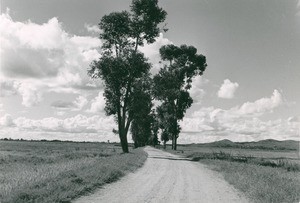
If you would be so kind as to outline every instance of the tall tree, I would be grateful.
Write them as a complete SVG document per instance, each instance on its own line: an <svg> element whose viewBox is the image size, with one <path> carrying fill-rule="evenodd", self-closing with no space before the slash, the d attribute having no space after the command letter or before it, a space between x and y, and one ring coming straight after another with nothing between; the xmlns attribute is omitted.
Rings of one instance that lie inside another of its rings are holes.
<svg viewBox="0 0 300 203"><path fill-rule="evenodd" d="M101 78L104 83L104 94L106 102L105 110L107 115L114 115L116 121L118 125L118 132L123 152L128 154L128 145L127 138L128 130L133 119L133 110L135 90L134 85L136 81L148 74L151 67L144 55L138 51L138 46L143 46L144 42L151 43L155 42L155 37L157 37L160 31L158 25L165 20L166 12L158 6L158 0L133 0L130 7L130 11L114 12L102 17L99 26L102 31L99 38L103 40L102 55L98 61L93 61L90 66L88 73L92 78Z"/></svg>
<svg viewBox="0 0 300 203"><path fill-rule="evenodd" d="M157 114L156 114L154 109L153 109L150 115L151 115L151 136L149 141L148 144L153 146L154 148L155 146L160 144L160 142L158 138L159 126L158 118Z"/></svg>
<svg viewBox="0 0 300 203"><path fill-rule="evenodd" d="M129 113L130 115L133 119L131 127L131 132L135 147L141 147L146 145L151 137L151 126L153 118L152 119L151 110L153 105L152 102L152 98L151 91L152 81L149 75L145 75L147 76L143 77L137 81L134 85L134 90L135 94L133 96L133 103L132 108Z"/></svg>
<svg viewBox="0 0 300 203"><path fill-rule="evenodd" d="M177 139L181 129L178 122L183 119L186 111L192 104L193 102L188 90L190 90L193 76L202 75L205 70L207 65L205 56L197 54L197 49L192 46L182 45L178 47L174 45L164 45L160 50L161 59L166 62L167 62L157 75L154 76L154 90L153 90L155 98L163 102L157 109L158 114L161 126L163 132L162 139L165 142L172 139L172 149L177 150Z"/></svg>

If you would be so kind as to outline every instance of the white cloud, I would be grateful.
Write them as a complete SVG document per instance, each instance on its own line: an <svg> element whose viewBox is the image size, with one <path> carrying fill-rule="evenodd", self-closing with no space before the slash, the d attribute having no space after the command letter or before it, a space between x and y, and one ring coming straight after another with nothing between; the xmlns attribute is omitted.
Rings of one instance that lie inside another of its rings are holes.
<svg viewBox="0 0 300 203"><path fill-rule="evenodd" d="M220 98L230 99L234 97L234 94L237 89L239 85L238 83L234 83L229 80L230 79L225 79L217 94Z"/></svg>
<svg viewBox="0 0 300 203"><path fill-rule="evenodd" d="M75 116L63 119L56 118L52 117L45 118L38 120L29 119L24 117L20 117L14 120L15 126L21 130L38 131L43 132L57 132L80 133L95 133L102 130L107 131L111 131L115 125L114 121L112 117L101 117L97 115L95 116L89 117L79 114Z"/></svg>
<svg viewBox="0 0 300 203"><path fill-rule="evenodd" d="M66 112L64 111L57 111L55 114L58 116L62 116L66 114Z"/></svg>
<svg viewBox="0 0 300 203"><path fill-rule="evenodd" d="M147 44L147 42L145 42L143 47L139 47L139 50L145 54L145 55L153 65L151 71L153 74L158 72L161 67L161 64L159 63L161 59L160 58L159 50L161 47L161 46L169 44L174 44L169 39L165 38L164 37L162 33L160 33L155 42L151 44Z"/></svg>
<svg viewBox="0 0 300 203"><path fill-rule="evenodd" d="M100 33L100 28L96 25L92 25L85 23L85 25L84 25L88 32L95 33Z"/></svg>
<svg viewBox="0 0 300 203"><path fill-rule="evenodd" d="M215 141L221 139L230 139L234 141L246 141L266 139L272 138L281 140L286 139L294 139L299 140L300 124L298 117L291 117L287 119L281 119L265 121L262 121L259 117L265 114L273 111L283 103L282 95L275 89L272 96L268 98L262 98L252 102L247 102L239 106L234 107L227 110L213 107L204 107L195 112L189 117L185 117L180 124L182 128L183 136L187 136L180 141L187 142L189 139L195 141L198 135L198 140Z"/></svg>
<svg viewBox="0 0 300 203"><path fill-rule="evenodd" d="M282 96L279 91L275 89L273 92L272 96L269 98L262 98L253 102L247 102L242 105L238 110L239 113L243 114L247 114L262 113L267 111L271 111L275 108L279 106L283 103L283 99Z"/></svg>
<svg viewBox="0 0 300 203"><path fill-rule="evenodd" d="M112 129L117 127L113 118L114 117L102 117L98 115L93 116L89 117L80 114L68 118L62 119L51 117L36 120L23 117L19 117L13 120L10 115L6 115L0 118L0 138L27 139L47 139L51 140L56 139L64 140L85 141L105 141L109 140L114 141L118 141L118 137L112 133Z"/></svg>
<svg viewBox="0 0 300 203"><path fill-rule="evenodd" d="M183 136L182 134L179 138L181 142L181 138L187 142L188 139L194 139L193 143L194 142L201 141L210 141L210 142L222 139L229 139L233 141L255 141L265 139L276 139L281 140L288 139L299 140L300 125L300 121L294 121L292 122L288 119L285 120L283 119L264 121L256 117L230 117L230 111L214 109L210 113L205 111L208 110L204 108L198 111L202 111L202 117L186 118L180 123L182 130ZM214 111L218 111L217 116L213 117L213 119L209 119L212 115Z"/></svg>
<svg viewBox="0 0 300 203"><path fill-rule="evenodd" d="M58 100L53 102L52 101L51 106L60 110L66 110L74 107L73 103L71 102L60 100Z"/></svg>
<svg viewBox="0 0 300 203"><path fill-rule="evenodd" d="M62 30L61 25L56 18L52 18L48 22L41 25L36 24L29 21L24 23L18 22L14 22L11 18L8 13L0 15L1 22L0 27L2 47L1 48L1 56L3 59L1 65L1 70L2 74L8 77L16 77L20 78L29 77L45 77L54 76L57 74L58 70L63 64L62 57L64 54L62 47L67 38L67 33ZM52 58L56 60L48 60Z"/></svg>
<svg viewBox="0 0 300 203"><path fill-rule="evenodd" d="M65 92L69 92L78 93L80 89L92 89L88 84L92 83L88 77L86 71L91 61L100 57L99 48L102 42L97 37L83 36L78 36L67 33L63 28L62 23L55 17L42 24L37 24L29 20L25 22L19 22L15 21L10 17L9 12L1 14L0 19L1 45L0 49L1 57L1 67L0 76L2 81L18 81L19 86L24 86L31 83L31 93L22 87L19 93L23 96L23 104L29 107L32 103L27 95L31 95L39 100L39 96L48 91ZM15 92L8 90L0 94L7 96ZM32 93L37 90L39 93ZM39 83L34 82L38 79ZM39 85L34 87L35 83ZM41 90L39 86L43 87Z"/></svg>
<svg viewBox="0 0 300 203"><path fill-rule="evenodd" d="M79 95L73 103L75 108L73 110L77 111L82 110L82 109L86 104L87 106L88 100L86 98L80 95L80 97Z"/></svg>
<svg viewBox="0 0 300 203"><path fill-rule="evenodd" d="M2 117L0 117L0 126L10 127L15 125L14 124L14 123L12 118L10 114L6 114Z"/></svg>
<svg viewBox="0 0 300 203"><path fill-rule="evenodd" d="M36 105L42 101L42 95L40 91L38 90L36 86L31 83L21 83L19 87L18 86L18 91L22 97L22 105L24 105L26 107L31 107L35 105Z"/></svg>
<svg viewBox="0 0 300 203"><path fill-rule="evenodd" d="M105 100L103 95L103 91L100 91L98 95L99 96L97 96L92 100L90 109L87 110L87 112L92 113L103 112L104 110L105 104Z"/></svg>
<svg viewBox="0 0 300 203"><path fill-rule="evenodd" d="M248 112L241 112L239 106L226 110L213 107L204 107L193 113L191 117L185 117L180 124L182 128L182 132L179 138L179 143L202 142L209 142L224 139L230 139L234 141L248 141L266 139L279 139L277 140L290 139L299 140L300 125L299 118L296 116L285 119L281 119L264 121L258 117L270 111L270 109L261 110L260 114ZM118 141L118 137L112 134L112 129L116 127L113 117L104 117L101 115L95 115L90 117L79 114L75 116L63 119L56 118L52 117L36 120L23 117L13 119L7 114L0 118L0 137L4 137L32 139L55 139L84 141ZM78 107L83 106L86 102L83 96L78 96L73 103L77 103ZM101 99L102 91L93 101L98 104L96 101ZM102 108L95 108L95 112ZM272 100L273 96L266 98ZM275 109L276 105L272 107Z"/></svg>
<svg viewBox="0 0 300 203"><path fill-rule="evenodd" d="M17 94L17 90L18 84L16 81L10 80L6 80L8 81L1 80L0 83L0 97L4 97L13 95Z"/></svg>
<svg viewBox="0 0 300 203"><path fill-rule="evenodd" d="M299 117L293 116L288 118L288 122L292 123L295 122L299 122Z"/></svg>
<svg viewBox="0 0 300 203"><path fill-rule="evenodd" d="M64 30L63 25L56 17L49 19L47 22L40 24L35 23L29 20L24 22L19 22L12 19L8 12L0 14L0 30L1 34L0 38L1 42L0 52L2 61L1 62L0 76L1 80L1 96L10 96L16 94L22 95L22 104L27 107L36 105L42 101L43 95L49 92L81 94L83 90L90 90L101 89L101 83L91 80L87 75L87 69L91 61L97 59L101 56L99 48L102 43L98 37L90 36L78 36L71 34ZM162 45L172 43L160 34L155 43L150 45L146 44L141 49L150 60L154 62L154 70L159 68L159 49ZM90 112L98 111L102 105L99 97L91 107ZM96 31L96 26L84 25L90 31Z"/></svg>
<svg viewBox="0 0 300 203"><path fill-rule="evenodd" d="M57 100L51 103L51 106L57 109L59 111L55 112L60 116L64 115L66 110L76 111L80 111L81 110L87 105L88 101L86 98L81 95L79 95L73 102L69 101L59 100Z"/></svg>
<svg viewBox="0 0 300 203"><path fill-rule="evenodd" d="M194 102L192 103L196 104L200 104L203 97L204 97L205 93L204 89L202 89L204 85L208 83L209 82L208 79L203 78L203 76L195 76L197 77L193 78L192 86L190 90L190 94Z"/></svg>

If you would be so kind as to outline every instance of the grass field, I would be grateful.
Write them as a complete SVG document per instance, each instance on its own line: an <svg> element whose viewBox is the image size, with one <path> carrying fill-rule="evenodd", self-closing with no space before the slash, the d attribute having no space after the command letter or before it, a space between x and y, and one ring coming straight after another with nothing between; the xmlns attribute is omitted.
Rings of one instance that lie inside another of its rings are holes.
<svg viewBox="0 0 300 203"><path fill-rule="evenodd" d="M300 202L300 166L299 151L297 151L297 145L285 149L281 147L281 150L278 150L279 146L272 149L268 147L256 147L247 148L225 147L223 142L220 147L216 144L208 145L181 145L176 152L169 150L167 151L188 157L195 161L199 161L205 164L210 168L219 172L224 176L225 180L244 193L247 197L255 202L265 203Z"/></svg>
<svg viewBox="0 0 300 203"><path fill-rule="evenodd" d="M9 141L0 141L0 203L11 202L69 202L77 197L88 193L106 183L114 181L128 172L133 171L143 165L148 155L141 149L133 150L128 154L122 154L120 147L113 144L97 143L50 142Z"/></svg>

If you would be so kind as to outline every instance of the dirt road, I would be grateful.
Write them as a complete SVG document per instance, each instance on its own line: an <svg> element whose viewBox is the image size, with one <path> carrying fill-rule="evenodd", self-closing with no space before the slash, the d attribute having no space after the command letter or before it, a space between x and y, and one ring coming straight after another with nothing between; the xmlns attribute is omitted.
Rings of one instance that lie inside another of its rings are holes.
<svg viewBox="0 0 300 203"><path fill-rule="evenodd" d="M207 203L214 202L231 203L235 202L242 203L248 201L231 186L218 174L208 169L203 165L199 163L190 161L182 157L161 151L150 147L146 147L145 150L148 154L148 158L143 167L134 173L129 174L117 182L104 186L104 188L100 189L90 196L84 196L74 202L79 203L97 203L101 202L105 203L118 202L123 203L127 202L131 203L138 202L161 202L165 203L186 202L202 202Z"/></svg>

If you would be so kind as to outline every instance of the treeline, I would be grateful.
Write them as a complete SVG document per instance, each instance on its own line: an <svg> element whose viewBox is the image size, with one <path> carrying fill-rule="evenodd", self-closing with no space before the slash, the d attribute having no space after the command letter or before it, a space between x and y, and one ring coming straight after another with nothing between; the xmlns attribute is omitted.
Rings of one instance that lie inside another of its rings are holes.
<svg viewBox="0 0 300 203"><path fill-rule="evenodd" d="M108 142L103 142L105 141L100 142L92 141L80 141L64 140L59 140L55 139L53 140L41 139L42 140L35 139L27 139L19 138L21 139L5 138L1 138L0 141L15 141L32 142L54 142L71 143L107 143L118 144L115 142L109 142L109 139Z"/></svg>
<svg viewBox="0 0 300 203"><path fill-rule="evenodd" d="M113 132L119 136L123 152L128 153L128 142L127 135L130 130L136 148L148 144L155 145L159 143L159 133L165 147L168 140L172 140L172 149L176 150L177 146L177 141L181 129L179 123L183 118L188 108L192 105L193 101L189 92L192 86L192 81L193 77L203 74L207 65L205 56L198 54L195 47L186 45L176 46L172 44L163 46L159 50L162 69L154 76L149 73L152 65L140 50L138 49L146 43L150 44L154 43L156 38L160 32L167 31L165 24L161 29L160 26L165 20L167 15L166 11L159 7L157 0L133 0L129 11L113 12L107 15L103 16L99 24L101 30L100 39L103 41L101 57L91 63L88 74L91 78L98 78L103 81L104 89L104 95L106 102L105 109L106 115L113 115L118 126ZM154 101L159 104L154 107Z"/></svg>

